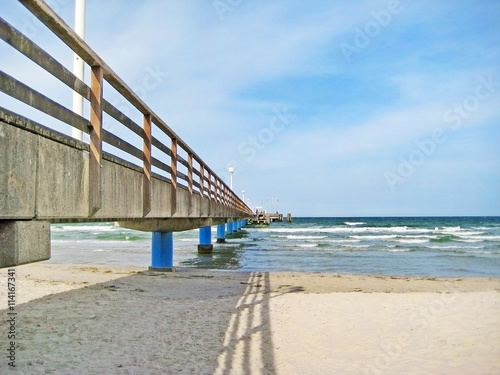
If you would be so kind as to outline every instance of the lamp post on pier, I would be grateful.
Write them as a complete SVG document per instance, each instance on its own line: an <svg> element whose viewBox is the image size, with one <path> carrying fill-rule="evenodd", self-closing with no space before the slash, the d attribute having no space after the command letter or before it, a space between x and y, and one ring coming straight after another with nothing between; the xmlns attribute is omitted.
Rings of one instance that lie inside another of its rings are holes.
<svg viewBox="0 0 500 375"><path fill-rule="evenodd" d="M235 170L233 167L231 167L228 169L230 176L230 187L232 191L233 189L233 174Z"/></svg>

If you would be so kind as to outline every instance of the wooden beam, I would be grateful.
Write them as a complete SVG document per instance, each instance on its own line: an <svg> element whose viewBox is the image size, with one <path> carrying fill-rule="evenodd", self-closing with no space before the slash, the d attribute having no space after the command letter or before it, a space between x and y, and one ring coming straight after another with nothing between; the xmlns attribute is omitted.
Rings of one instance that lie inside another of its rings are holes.
<svg viewBox="0 0 500 375"><path fill-rule="evenodd" d="M143 188L143 216L146 216L151 210L151 155L152 139L151 114L145 114L143 122Z"/></svg>
<svg viewBox="0 0 500 375"><path fill-rule="evenodd" d="M55 59L28 38L5 21L0 18L0 38L44 69L65 84L85 98L89 100L90 91L89 87Z"/></svg>
<svg viewBox="0 0 500 375"><path fill-rule="evenodd" d="M102 191L101 182L102 152L102 108L103 86L103 70L101 66L93 66L91 69L91 84L90 107L90 152L89 175L89 216L93 217L101 207L101 195Z"/></svg>
<svg viewBox="0 0 500 375"><path fill-rule="evenodd" d="M171 182L172 186L171 203L171 213L173 216L176 212L177 196L177 161L178 147L178 143L176 138L172 138L171 141Z"/></svg>
<svg viewBox="0 0 500 375"><path fill-rule="evenodd" d="M6 94L59 120L88 133L89 122L85 118L78 115L77 114L33 89L0 70L0 90Z"/></svg>

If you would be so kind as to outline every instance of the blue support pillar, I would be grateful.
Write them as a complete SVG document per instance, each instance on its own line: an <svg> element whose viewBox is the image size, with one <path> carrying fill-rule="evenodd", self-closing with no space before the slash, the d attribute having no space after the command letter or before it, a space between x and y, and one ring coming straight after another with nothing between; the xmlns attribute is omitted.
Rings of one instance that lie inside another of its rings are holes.
<svg viewBox="0 0 500 375"><path fill-rule="evenodd" d="M173 266L173 232L163 232L155 231L152 235L152 264L149 268L150 270L159 271L174 271L175 269Z"/></svg>
<svg viewBox="0 0 500 375"><path fill-rule="evenodd" d="M210 225L205 227L201 227L199 230L200 243L198 246L198 253L203 254L211 254L213 250L213 245L211 242L211 229Z"/></svg>
<svg viewBox="0 0 500 375"><path fill-rule="evenodd" d="M217 243L225 243L225 224L223 223L224 224L219 224L217 227Z"/></svg>

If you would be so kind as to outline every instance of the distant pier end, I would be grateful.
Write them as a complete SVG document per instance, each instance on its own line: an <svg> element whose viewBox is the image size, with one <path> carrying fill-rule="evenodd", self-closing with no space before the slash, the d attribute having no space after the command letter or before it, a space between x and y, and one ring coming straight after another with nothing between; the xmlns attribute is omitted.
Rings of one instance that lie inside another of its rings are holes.
<svg viewBox="0 0 500 375"><path fill-rule="evenodd" d="M265 211L262 211L256 210L255 215L250 219L249 220L249 224L264 225L270 225L271 222L283 222L284 218L284 214L277 212L273 213L269 213ZM292 221L292 214L288 212L286 220L289 223L293 222Z"/></svg>

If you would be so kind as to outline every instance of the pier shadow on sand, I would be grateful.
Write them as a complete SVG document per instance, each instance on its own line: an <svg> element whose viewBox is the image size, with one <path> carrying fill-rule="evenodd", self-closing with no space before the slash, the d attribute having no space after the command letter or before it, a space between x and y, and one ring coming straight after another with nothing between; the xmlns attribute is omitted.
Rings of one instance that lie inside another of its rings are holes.
<svg viewBox="0 0 500 375"><path fill-rule="evenodd" d="M245 373L273 374L276 367L269 311L270 277L268 273L221 272L189 269L174 273L140 272L108 281L56 294L50 294L17 306L18 322L16 373L21 374L159 374L222 374ZM40 280L41 289L48 282ZM97 272L108 273L103 267ZM21 283L17 293L23 293ZM6 310L0 310L0 314L6 315Z"/></svg>
<svg viewBox="0 0 500 375"><path fill-rule="evenodd" d="M250 374L254 373L263 374L271 374L275 372L275 366L274 349L270 317L270 298L271 286L269 272L253 272L246 283L247 288L235 307L235 311L232 315L225 335L223 349L218 358L218 366L214 375L228 375L233 373Z"/></svg>

